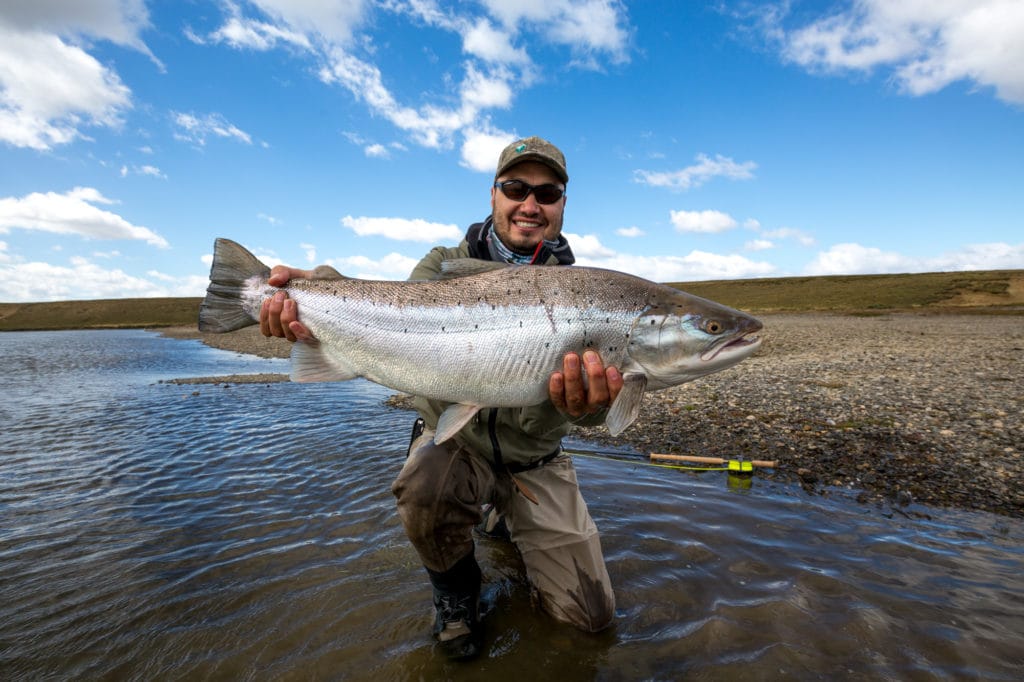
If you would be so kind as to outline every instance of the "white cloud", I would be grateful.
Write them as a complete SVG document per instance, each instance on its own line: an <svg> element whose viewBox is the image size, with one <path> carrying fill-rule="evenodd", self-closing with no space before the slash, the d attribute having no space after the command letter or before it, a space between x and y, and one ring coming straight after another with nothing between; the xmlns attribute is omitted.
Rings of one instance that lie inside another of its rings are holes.
<svg viewBox="0 0 1024 682"><path fill-rule="evenodd" d="M805 273L811 275L846 274L865 274L972 270L1017 269L1024 268L1024 244L991 243L967 245L956 251L933 257L914 257L853 243L844 243L832 246L829 250L819 253L813 261L806 266Z"/></svg>
<svg viewBox="0 0 1024 682"><path fill-rule="evenodd" d="M659 256L644 256L621 254L605 258L578 258L577 265L605 268L629 273L657 282L674 282L716 279L728 279L767 276L775 273L775 266L767 262L751 260L740 255L722 255L695 250L684 256L663 255Z"/></svg>
<svg viewBox="0 0 1024 682"><path fill-rule="evenodd" d="M882 66L892 69L893 78L906 93L921 95L937 91L956 81L966 80L985 87L993 87L1001 100L1019 104L1024 103L1024 45L1024 4L1017 0L906 0L899 2L884 0L856 0L848 9L788 32L772 21L769 29L782 37L784 58L813 70L866 72Z"/></svg>
<svg viewBox="0 0 1024 682"><path fill-rule="evenodd" d="M198 117L194 114L177 112L172 114L173 120L179 131L175 133L174 138L200 146L205 146L208 137L212 136L221 138L232 139L248 144L252 143L250 135L229 122L220 113L213 113Z"/></svg>
<svg viewBox="0 0 1024 682"><path fill-rule="evenodd" d="M135 226L117 214L99 208L93 204L114 204L96 189L78 187L64 194L51 193L32 193L20 198L8 197L0 199L0 234L15 229L33 230L61 234L73 234L90 239L122 239L141 240L159 247L167 247L169 242L146 227Z"/></svg>
<svg viewBox="0 0 1024 682"><path fill-rule="evenodd" d="M35 0L31 2L5 2L0 9L0 21L22 31L39 31L60 35L89 36L132 47L148 54L148 50L141 41L140 34L149 24L148 13L144 0L77 0L73 2L58 0Z"/></svg>
<svg viewBox="0 0 1024 682"><path fill-rule="evenodd" d="M464 141L461 148L461 158L460 165L475 171L493 173L497 167L497 162L501 152L508 144L515 140L515 135L499 131L470 129L465 132Z"/></svg>
<svg viewBox="0 0 1024 682"><path fill-rule="evenodd" d="M371 144L364 147L364 152L367 157L372 158L389 158L390 153L386 147L378 143Z"/></svg>
<svg viewBox="0 0 1024 682"><path fill-rule="evenodd" d="M811 236L800 230L793 228L783 227L778 229L762 231L762 235L768 239L792 239L804 246L813 246L816 240Z"/></svg>
<svg viewBox="0 0 1024 682"><path fill-rule="evenodd" d="M344 275L361 279L372 279L399 280L407 278L419 261L418 259L406 257L393 252L388 254L382 259L374 260L364 256L355 256L338 259L331 259L326 262Z"/></svg>
<svg viewBox="0 0 1024 682"><path fill-rule="evenodd" d="M490 63L525 65L530 64L530 58L522 48L516 48L511 41L513 34L508 31L496 29L488 19L480 18L463 32L463 49L466 53Z"/></svg>
<svg viewBox="0 0 1024 682"><path fill-rule="evenodd" d="M19 147L47 150L85 136L83 130L89 126L116 127L122 124L122 113L131 106L131 93L116 74L80 48L68 44L55 35L38 31L14 30L0 19L0 141Z"/></svg>
<svg viewBox="0 0 1024 682"><path fill-rule="evenodd" d="M566 232L565 236L570 242L574 255L578 258L585 258L596 259L609 258L615 256L615 252L601 244L597 235L579 235Z"/></svg>
<svg viewBox="0 0 1024 682"><path fill-rule="evenodd" d="M466 75L460 88L463 107L469 107L474 110L494 108L508 108L512 101L513 93L509 83L510 74L499 71L485 74L471 64L466 67Z"/></svg>
<svg viewBox="0 0 1024 682"><path fill-rule="evenodd" d="M421 219L411 219L384 217L359 217L345 216L341 220L342 225L352 230L359 236L381 236L396 240L433 243L447 241L456 241L462 239L463 231L453 224L443 224L427 222Z"/></svg>
<svg viewBox="0 0 1024 682"><path fill-rule="evenodd" d="M365 18L370 2L366 0L250 0L269 17L280 23L284 23L295 31L307 35L317 36L320 40L335 44L344 44L350 40L355 29L359 27Z"/></svg>
<svg viewBox="0 0 1024 682"><path fill-rule="evenodd" d="M132 166L123 165L120 170L119 173L121 177L127 177L130 173L163 179L167 179L167 176L157 167L152 165Z"/></svg>
<svg viewBox="0 0 1024 682"><path fill-rule="evenodd" d="M305 258L308 263L313 264L316 262L317 254L317 250L315 245L306 243L301 243L300 246L305 252Z"/></svg>
<svg viewBox="0 0 1024 682"><path fill-rule="evenodd" d="M226 23L216 31L209 35L208 40L212 42L222 42L236 48L244 48L262 51L270 50L282 43L309 51L312 47L308 39L303 34L264 22L233 16ZM205 44L206 40L190 32L189 36L194 42Z"/></svg>
<svg viewBox="0 0 1024 682"><path fill-rule="evenodd" d="M640 170L634 171L634 178L638 182L657 187L665 187L675 190L685 190L702 185L707 181L715 177L724 177L735 180L753 178L753 171L756 167L756 163L749 161L738 163L731 158L718 155L713 159L702 153L696 156L696 164L677 171L663 172Z"/></svg>
<svg viewBox="0 0 1024 682"><path fill-rule="evenodd" d="M737 224L736 220L727 214L716 210L690 211L673 211L670 214L671 221L677 230L681 232L712 233L723 232L735 228Z"/></svg>
<svg viewBox="0 0 1024 682"><path fill-rule="evenodd" d="M636 226L632 226L624 228L620 228L616 230L616 234L623 237L632 238L640 237L646 234L643 230Z"/></svg>
<svg viewBox="0 0 1024 682"><path fill-rule="evenodd" d="M71 258L67 266L41 262L31 262L0 266L0 300L15 302L64 300L78 300L141 297L201 296L209 280L205 277L174 278L154 273L147 273L154 279L158 279L163 283L159 284L149 279L130 275L118 268L108 269L80 257Z"/></svg>
<svg viewBox="0 0 1024 682"><path fill-rule="evenodd" d="M761 239L747 241L744 245L744 249L750 251L760 251L774 248L775 244L769 240Z"/></svg>
<svg viewBox="0 0 1024 682"><path fill-rule="evenodd" d="M520 0L514 3L503 0L483 0L491 15L501 23L506 31L520 33L528 29L539 31L551 42L568 46L581 59L602 53L617 62L626 61L629 38L628 21L624 4L616 0Z"/></svg>

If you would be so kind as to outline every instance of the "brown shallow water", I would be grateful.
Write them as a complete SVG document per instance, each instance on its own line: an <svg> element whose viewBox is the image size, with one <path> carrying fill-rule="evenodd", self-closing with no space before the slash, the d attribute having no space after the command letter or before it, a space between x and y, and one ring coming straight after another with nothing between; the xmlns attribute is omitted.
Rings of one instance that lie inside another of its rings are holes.
<svg viewBox="0 0 1024 682"><path fill-rule="evenodd" d="M1024 526L1019 519L979 512L856 504L847 494L809 495L799 487L757 478L738 488L721 472L692 473L590 457L577 458L582 489L600 529L619 604L615 627L594 637L555 624L533 609L516 555L506 544L479 542L486 579L486 652L478 661L456 665L441 659L429 641L429 587L395 516L389 486L401 465L411 415L381 406L389 391L361 382L333 385L176 386L158 381L182 376L282 370L281 366L142 332L0 334L7 398L1 408L6 433L0 448L0 674L3 679L220 679L488 680L757 679L1017 679L1024 660Z"/></svg>

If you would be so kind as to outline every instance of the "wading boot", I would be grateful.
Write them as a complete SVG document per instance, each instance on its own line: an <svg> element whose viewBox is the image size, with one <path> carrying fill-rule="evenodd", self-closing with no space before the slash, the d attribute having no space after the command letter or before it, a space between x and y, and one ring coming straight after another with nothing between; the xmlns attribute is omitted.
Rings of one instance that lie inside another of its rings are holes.
<svg viewBox="0 0 1024 682"><path fill-rule="evenodd" d="M478 655L482 645L481 629L479 619L479 600L481 585L481 572L472 552L448 571L441 573L428 570L433 587L433 601L435 612L433 635L443 653L450 659L469 659Z"/></svg>

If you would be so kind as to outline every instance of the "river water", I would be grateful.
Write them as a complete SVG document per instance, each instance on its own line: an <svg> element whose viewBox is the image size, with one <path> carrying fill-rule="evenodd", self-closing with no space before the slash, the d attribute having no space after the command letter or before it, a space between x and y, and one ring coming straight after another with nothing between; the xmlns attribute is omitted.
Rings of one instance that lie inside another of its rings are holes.
<svg viewBox="0 0 1024 682"><path fill-rule="evenodd" d="M619 606L614 628L595 636L578 633L534 611L516 553L500 541L481 541L477 550L485 573L486 651L477 661L447 662L431 645L430 587L395 515L389 485L401 467L412 415L382 405L390 391L362 381L323 385L174 385L161 380L193 376L286 371L284 361L252 358L142 331L0 333L4 394L0 448L0 679L546 680L805 679L1021 679L1024 649L1024 522L983 513L865 507L838 493L824 497L754 478L749 488L732 486L723 472L697 474L593 457L576 458L582 490L599 527Z"/></svg>

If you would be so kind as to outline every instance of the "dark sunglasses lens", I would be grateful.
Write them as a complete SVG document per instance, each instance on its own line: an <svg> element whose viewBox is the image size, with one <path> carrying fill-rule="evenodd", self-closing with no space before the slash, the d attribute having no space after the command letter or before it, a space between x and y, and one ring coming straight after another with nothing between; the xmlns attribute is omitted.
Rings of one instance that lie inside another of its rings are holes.
<svg viewBox="0 0 1024 682"><path fill-rule="evenodd" d="M514 201L524 201L529 193L531 187L520 181L514 180L504 182L500 184L500 188L505 196Z"/></svg>
<svg viewBox="0 0 1024 682"><path fill-rule="evenodd" d="M535 198L538 203L543 204L552 204L558 201L563 196L563 191L555 185L551 184L545 184L533 188Z"/></svg>

